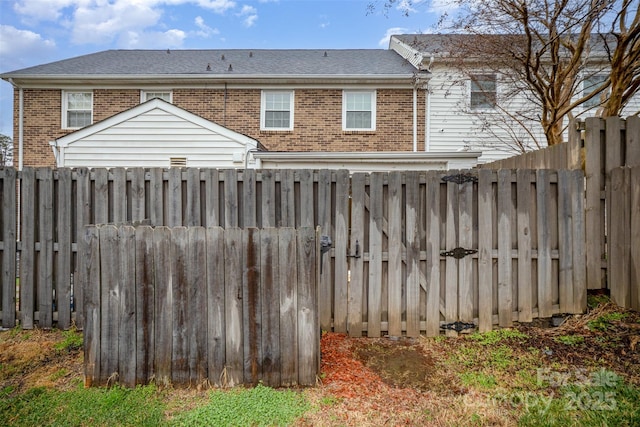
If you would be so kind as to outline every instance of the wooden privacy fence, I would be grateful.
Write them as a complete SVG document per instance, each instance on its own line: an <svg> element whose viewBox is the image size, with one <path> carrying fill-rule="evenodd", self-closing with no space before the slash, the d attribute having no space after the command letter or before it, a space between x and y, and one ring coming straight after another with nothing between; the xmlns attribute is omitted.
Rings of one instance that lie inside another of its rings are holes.
<svg viewBox="0 0 640 427"><path fill-rule="evenodd" d="M3 194L11 194L19 181L21 189L21 236L15 247L21 258L19 288L12 273L2 275L3 327L12 326L18 317L23 327L50 327L56 320L59 327L67 327L74 318L77 325L84 328L82 286L75 286L79 270L77 257L84 224L147 220L152 226L255 227L319 227L334 240L331 250L322 257L319 284L319 316L321 328L358 336L438 334L441 327L457 322L473 323L485 332L494 325L509 326L514 320L525 321L558 313L579 312L586 307L584 245L584 178L581 171L498 170L365 173L350 174L346 170L270 170L254 171L181 169L77 170L26 169L18 175L13 169L0 169ZM15 209L2 209L2 265L15 265L14 236L18 236L12 219Z"/></svg>
<svg viewBox="0 0 640 427"><path fill-rule="evenodd" d="M567 142L498 161L479 166L492 169L509 168L524 168L583 169L585 173L585 220L589 238L586 243L587 271L587 281L588 289L599 289L614 286L611 280L616 273L612 264L615 258L609 253L613 246L618 246L610 232L618 224L612 224L611 220L616 218L611 209L617 209L612 197L612 171L621 166L640 166L640 116L633 116L625 119L619 117L599 118L588 118L584 120L574 120L569 123Z"/></svg>
<svg viewBox="0 0 640 427"><path fill-rule="evenodd" d="M144 384L152 380L159 384L232 386L244 383L255 384L261 381L270 386L295 385L315 385L319 367L320 330L317 317L316 231L312 228L223 229L219 227L139 227L87 226L80 258L81 272L80 286L85 290L84 364L86 385L105 384L116 380L125 385Z"/></svg>

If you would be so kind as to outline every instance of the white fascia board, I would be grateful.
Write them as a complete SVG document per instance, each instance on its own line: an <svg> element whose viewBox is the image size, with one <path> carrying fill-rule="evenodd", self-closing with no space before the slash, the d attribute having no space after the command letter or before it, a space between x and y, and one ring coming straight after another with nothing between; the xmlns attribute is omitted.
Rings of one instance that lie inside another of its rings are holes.
<svg viewBox="0 0 640 427"><path fill-rule="evenodd" d="M347 152L281 152L257 151L252 154L258 159L285 162L306 161L315 161L324 162L328 160L347 160L351 162L365 162L373 160L380 162L392 163L401 161L406 163L410 162L419 163L427 161L447 161L451 159L478 159L483 152L477 151L453 152Z"/></svg>

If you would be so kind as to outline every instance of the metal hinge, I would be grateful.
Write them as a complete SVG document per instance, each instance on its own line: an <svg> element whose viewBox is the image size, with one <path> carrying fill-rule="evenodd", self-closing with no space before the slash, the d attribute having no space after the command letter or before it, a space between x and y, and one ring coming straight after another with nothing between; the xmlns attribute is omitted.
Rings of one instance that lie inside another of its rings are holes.
<svg viewBox="0 0 640 427"><path fill-rule="evenodd" d="M473 329L477 326L473 323L469 323L457 321L456 322L444 324L440 326L440 329L450 330L454 330L459 333L463 330L469 329Z"/></svg>
<svg viewBox="0 0 640 427"><path fill-rule="evenodd" d="M459 174L449 175L442 177L442 181L448 182L452 182L460 185L461 184L468 182L477 182L478 178L476 176L469 174L465 174L461 173Z"/></svg>
<svg viewBox="0 0 640 427"><path fill-rule="evenodd" d="M449 251L441 252L440 255L443 256L450 256L454 258L459 259L464 258L465 256L473 254L478 252L477 250L473 249L466 249L461 247L457 247Z"/></svg>

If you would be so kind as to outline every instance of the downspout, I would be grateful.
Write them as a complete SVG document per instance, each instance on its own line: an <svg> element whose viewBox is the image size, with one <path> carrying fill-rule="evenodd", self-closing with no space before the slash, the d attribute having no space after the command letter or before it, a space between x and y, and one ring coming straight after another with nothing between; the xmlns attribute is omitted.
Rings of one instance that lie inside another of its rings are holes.
<svg viewBox="0 0 640 427"><path fill-rule="evenodd" d="M424 85L425 95L425 137L425 152L430 151L430 128L431 106L431 100L429 86L428 82Z"/></svg>
<svg viewBox="0 0 640 427"><path fill-rule="evenodd" d="M417 89L416 85L414 85L413 92L413 152L417 152Z"/></svg>

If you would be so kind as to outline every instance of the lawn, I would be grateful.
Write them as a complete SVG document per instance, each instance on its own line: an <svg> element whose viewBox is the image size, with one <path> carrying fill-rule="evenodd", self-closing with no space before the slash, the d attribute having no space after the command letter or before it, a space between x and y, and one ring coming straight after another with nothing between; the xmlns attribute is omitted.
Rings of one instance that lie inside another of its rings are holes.
<svg viewBox="0 0 640 427"><path fill-rule="evenodd" d="M380 339L352 338L336 333L324 333L322 337L322 365L316 388L276 390L263 386L222 390L163 388L150 385L129 389L118 387L84 389L82 373L81 333L75 331L11 329L0 333L0 424L10 426L273 426L377 426L381 425L486 426L640 426L640 313L620 309L606 300L590 299L590 311L583 316L570 316L560 327L552 327L544 320L485 333L464 334L458 337Z"/></svg>

